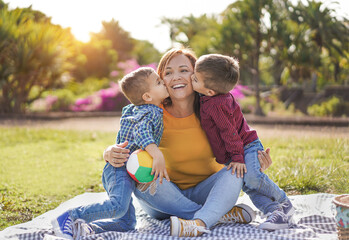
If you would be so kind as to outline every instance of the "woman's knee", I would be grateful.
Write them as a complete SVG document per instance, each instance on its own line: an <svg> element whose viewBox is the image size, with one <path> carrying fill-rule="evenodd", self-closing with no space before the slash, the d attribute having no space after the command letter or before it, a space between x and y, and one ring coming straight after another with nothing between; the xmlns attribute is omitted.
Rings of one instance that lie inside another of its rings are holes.
<svg viewBox="0 0 349 240"><path fill-rule="evenodd" d="M221 178L226 184L235 185L233 186L242 185L243 183L243 178L241 178L237 177L236 173L233 174L231 170L227 170L222 174Z"/></svg>

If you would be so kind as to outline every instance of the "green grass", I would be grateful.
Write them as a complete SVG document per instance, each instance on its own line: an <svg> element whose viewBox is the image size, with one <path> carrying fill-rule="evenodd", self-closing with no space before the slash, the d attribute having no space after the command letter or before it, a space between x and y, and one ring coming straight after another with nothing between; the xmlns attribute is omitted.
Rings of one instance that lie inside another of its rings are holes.
<svg viewBox="0 0 349 240"><path fill-rule="evenodd" d="M115 133L109 132L99 132L38 129L10 128L0 128L0 230L12 225L28 221L56 207L62 202L86 191L104 191L101 182L101 176L104 163L102 153L104 149L115 141ZM291 137L287 138L273 137L271 138L262 138L263 145L271 148L271 155L274 163L266 172L275 182L289 194L305 194L321 192L340 194L349 192L348 178L349 174L349 138L321 137Z"/></svg>
<svg viewBox="0 0 349 240"><path fill-rule="evenodd" d="M266 172L270 178L289 194L307 194L321 192L340 194L349 192L349 138L321 137L300 137L276 138L263 139L263 145L272 147L271 153L273 164Z"/></svg>
<svg viewBox="0 0 349 240"><path fill-rule="evenodd" d="M115 142L115 133L80 131L66 131L42 129L38 130L33 129L15 128L0 128L0 230L12 225L27 221L47 211L56 207L62 202L78 194L88 191L104 191L101 182L101 176L103 167L105 163L102 158L102 154L105 147Z"/></svg>

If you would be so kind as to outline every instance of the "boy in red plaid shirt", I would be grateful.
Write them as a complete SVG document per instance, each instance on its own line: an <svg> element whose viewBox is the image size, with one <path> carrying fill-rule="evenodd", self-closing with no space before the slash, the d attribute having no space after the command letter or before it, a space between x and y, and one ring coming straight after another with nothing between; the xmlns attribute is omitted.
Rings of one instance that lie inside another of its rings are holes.
<svg viewBox="0 0 349 240"><path fill-rule="evenodd" d="M243 191L247 193L256 207L268 216L267 220L258 227L262 229L272 230L289 228L294 210L293 206L283 190L278 187L267 175L260 171L261 167L258 158L258 151L263 151L263 146L260 141L256 131L249 127L244 117L238 104L230 92L236 84L239 78L239 66L237 60L228 56L217 54L202 55L197 61L192 78L193 89L201 94L200 101L200 119L202 127L206 133L217 162L227 165L229 170L231 167L233 175L236 171L238 177L244 177L244 182Z"/></svg>

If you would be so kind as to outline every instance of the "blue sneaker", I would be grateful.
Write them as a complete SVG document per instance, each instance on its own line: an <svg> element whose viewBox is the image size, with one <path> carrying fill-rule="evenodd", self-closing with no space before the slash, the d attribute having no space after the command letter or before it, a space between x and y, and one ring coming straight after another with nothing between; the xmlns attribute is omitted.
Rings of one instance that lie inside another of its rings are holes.
<svg viewBox="0 0 349 240"><path fill-rule="evenodd" d="M52 220L53 229L56 236L57 236L73 240L73 222L69 214L69 212L65 212L59 216L55 219Z"/></svg>
<svg viewBox="0 0 349 240"><path fill-rule="evenodd" d="M73 224L73 238L76 239L80 239L80 237L85 237L89 236L93 234L95 234L95 232L90 225L83 220L81 219L76 219Z"/></svg>
<svg viewBox="0 0 349 240"><path fill-rule="evenodd" d="M283 212L279 210L275 210L274 212L267 214L268 217L266 221L258 226L258 228L270 231L281 229L285 229L289 228L289 219L287 215Z"/></svg>
<svg viewBox="0 0 349 240"><path fill-rule="evenodd" d="M294 214L295 210L295 209L292 204L290 200L286 200L286 201L280 204L280 208L281 207L283 212L289 217L290 217Z"/></svg>

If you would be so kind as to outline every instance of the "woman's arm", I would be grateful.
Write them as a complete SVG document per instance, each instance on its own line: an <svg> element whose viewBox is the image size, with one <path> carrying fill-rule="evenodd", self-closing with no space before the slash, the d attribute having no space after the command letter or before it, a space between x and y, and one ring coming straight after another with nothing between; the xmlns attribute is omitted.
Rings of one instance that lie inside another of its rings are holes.
<svg viewBox="0 0 349 240"><path fill-rule="evenodd" d="M125 148L128 144L128 141L126 141L120 144L116 144L108 146L106 150L104 151L103 156L104 160L108 162L113 166L116 167L120 167L124 166L124 161L125 163L128 159L129 155L129 149L125 149Z"/></svg>
<svg viewBox="0 0 349 240"><path fill-rule="evenodd" d="M258 151L258 157L261 167L260 171L264 172L267 168L269 168L272 163L272 162L269 152L270 154L270 148L268 148L264 151Z"/></svg>

